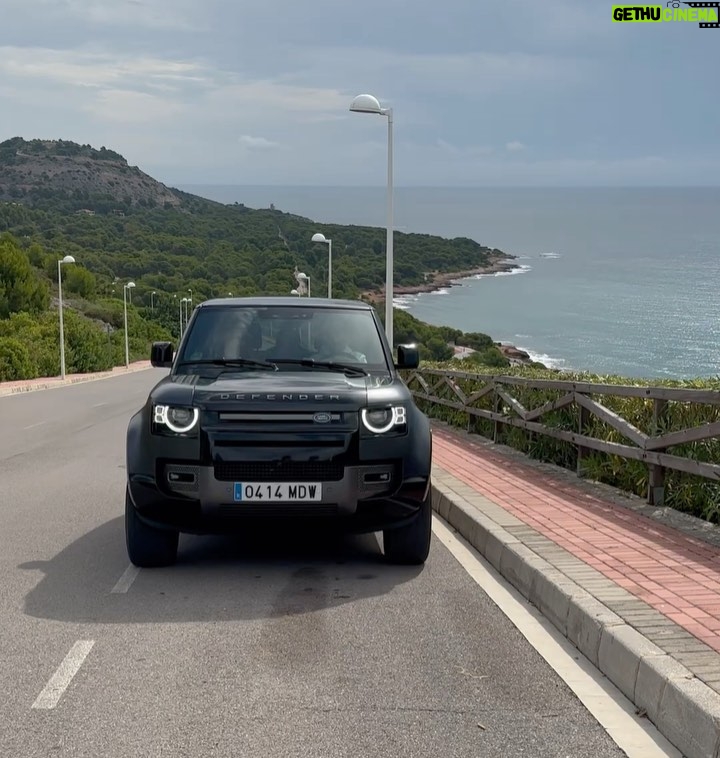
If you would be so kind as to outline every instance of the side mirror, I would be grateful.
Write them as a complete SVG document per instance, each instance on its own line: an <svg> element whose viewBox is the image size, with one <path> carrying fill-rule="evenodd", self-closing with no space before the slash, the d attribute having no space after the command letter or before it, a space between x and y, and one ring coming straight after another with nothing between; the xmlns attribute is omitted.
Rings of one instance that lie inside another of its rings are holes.
<svg viewBox="0 0 720 758"><path fill-rule="evenodd" d="M151 349L151 355L150 359L152 367L165 368L171 367L173 362L173 345L169 342L153 342Z"/></svg>
<svg viewBox="0 0 720 758"><path fill-rule="evenodd" d="M398 359L395 365L396 369L416 369L419 365L419 352L415 346L407 345L399 345L397 349L398 353Z"/></svg>

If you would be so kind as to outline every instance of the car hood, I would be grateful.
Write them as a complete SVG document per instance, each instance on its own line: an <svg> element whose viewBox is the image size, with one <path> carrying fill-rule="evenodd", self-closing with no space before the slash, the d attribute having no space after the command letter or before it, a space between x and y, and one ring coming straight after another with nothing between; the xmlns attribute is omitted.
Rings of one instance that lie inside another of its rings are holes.
<svg viewBox="0 0 720 758"><path fill-rule="evenodd" d="M356 410L369 404L393 402L402 399L407 391L403 383L389 375L349 376L341 373L321 371L249 371L225 372L215 376L190 374L169 375L153 392L153 401L193 405L205 410L228 410L251 407L258 410L275 410L312 407Z"/></svg>

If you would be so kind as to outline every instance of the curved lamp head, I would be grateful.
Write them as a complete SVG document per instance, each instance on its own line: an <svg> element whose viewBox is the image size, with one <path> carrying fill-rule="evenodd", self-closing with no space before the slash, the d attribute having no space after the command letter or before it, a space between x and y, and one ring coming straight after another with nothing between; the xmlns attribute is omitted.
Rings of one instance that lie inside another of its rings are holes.
<svg viewBox="0 0 720 758"><path fill-rule="evenodd" d="M299 295L299 293L297 289L292 289L290 292L291 295Z"/></svg>
<svg viewBox="0 0 720 758"><path fill-rule="evenodd" d="M71 255L66 255L61 261L61 263L67 264L71 263L75 263L75 258Z"/></svg>
<svg viewBox="0 0 720 758"><path fill-rule="evenodd" d="M349 110L354 112L371 113L382 115L386 112L382 109L377 98L369 94L362 94L355 97L350 106Z"/></svg>
<svg viewBox="0 0 720 758"><path fill-rule="evenodd" d="M321 233L316 233L312 236L311 240L312 242L321 243L326 243L330 241Z"/></svg>
<svg viewBox="0 0 720 758"><path fill-rule="evenodd" d="M134 282L130 281L132 282L128 282L125 286L127 288L133 288L136 286Z"/></svg>
<svg viewBox="0 0 720 758"><path fill-rule="evenodd" d="M308 277L304 272L300 272L297 274L297 278L300 280L306 280L309 278Z"/></svg>

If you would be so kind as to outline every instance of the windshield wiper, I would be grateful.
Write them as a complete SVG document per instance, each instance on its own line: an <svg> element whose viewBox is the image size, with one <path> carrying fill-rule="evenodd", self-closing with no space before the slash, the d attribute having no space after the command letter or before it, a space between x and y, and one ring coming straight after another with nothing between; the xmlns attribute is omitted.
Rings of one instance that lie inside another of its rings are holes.
<svg viewBox="0 0 720 758"><path fill-rule="evenodd" d="M346 364L328 361L317 361L313 359L291 359L279 358L272 361L277 364L291 364L314 368L327 368L325 369L340 371L344 373L362 375L368 376L368 372L362 368Z"/></svg>
<svg viewBox="0 0 720 758"><path fill-rule="evenodd" d="M277 371L278 367L275 363L264 361L258 361L242 358L234 359L208 359L184 361L178 364L179 366L190 365L210 365L226 367L239 367L244 366L260 368L267 370Z"/></svg>

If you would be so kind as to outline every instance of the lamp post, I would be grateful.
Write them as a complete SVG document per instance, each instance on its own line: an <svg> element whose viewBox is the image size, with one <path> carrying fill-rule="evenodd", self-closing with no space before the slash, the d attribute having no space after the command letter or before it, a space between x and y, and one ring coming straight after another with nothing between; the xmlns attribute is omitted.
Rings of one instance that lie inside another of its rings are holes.
<svg viewBox="0 0 720 758"><path fill-rule="evenodd" d="M185 325L184 312L184 304L186 304L188 300L187 298L182 298L180 301L180 339L182 339L183 334Z"/></svg>
<svg viewBox="0 0 720 758"><path fill-rule="evenodd" d="M324 243L328 245L328 298L332 299L332 240L327 238L321 233L317 233L312 236L311 241L317 243Z"/></svg>
<svg viewBox="0 0 720 758"><path fill-rule="evenodd" d="M58 261L58 279L59 313L60 350L61 374L61 379L64 380L66 375L65 356L64 331L63 306L62 293L61 270L62 264L76 263L74 257L70 255L67 255Z"/></svg>
<svg viewBox="0 0 720 758"><path fill-rule="evenodd" d="M189 318L189 308L192 303L192 289L187 289L190 294L187 300L185 314L185 326L187 327L188 322Z"/></svg>
<svg viewBox="0 0 720 758"><path fill-rule="evenodd" d="M131 281L123 286L124 316L125 356L125 362L126 368L129 367L129 351L128 332L127 309L127 302L130 291L136 286L134 282Z"/></svg>
<svg viewBox="0 0 720 758"><path fill-rule="evenodd" d="M387 231L386 254L386 285L385 290L386 308L385 327L391 350L393 350L393 294L394 290L393 277L393 112L392 108L382 108L374 96L367 94L362 94L355 97L350 106L350 112L369 113L386 116L388 120L388 144L387 191Z"/></svg>
<svg viewBox="0 0 720 758"><path fill-rule="evenodd" d="M151 312L154 313L154 296L157 294L154 290L151 294Z"/></svg>

